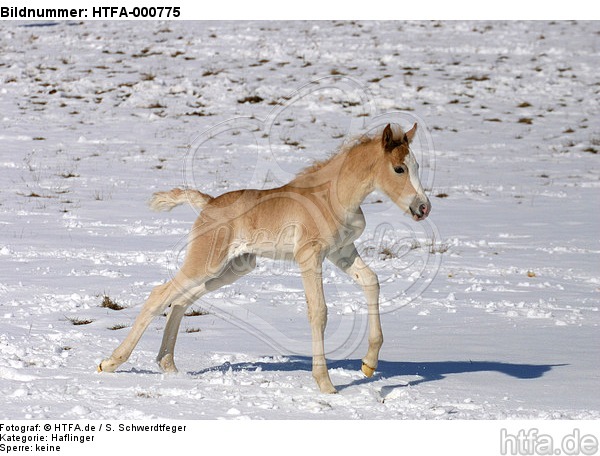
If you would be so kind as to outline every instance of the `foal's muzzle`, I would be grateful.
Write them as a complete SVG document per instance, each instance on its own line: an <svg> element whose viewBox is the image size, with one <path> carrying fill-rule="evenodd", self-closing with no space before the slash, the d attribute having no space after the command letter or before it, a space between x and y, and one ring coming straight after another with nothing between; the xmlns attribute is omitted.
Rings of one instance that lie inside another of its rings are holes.
<svg viewBox="0 0 600 456"><path fill-rule="evenodd" d="M428 198L419 198L417 197L409 207L412 216L415 221L420 221L425 219L429 214L431 210L431 204Z"/></svg>

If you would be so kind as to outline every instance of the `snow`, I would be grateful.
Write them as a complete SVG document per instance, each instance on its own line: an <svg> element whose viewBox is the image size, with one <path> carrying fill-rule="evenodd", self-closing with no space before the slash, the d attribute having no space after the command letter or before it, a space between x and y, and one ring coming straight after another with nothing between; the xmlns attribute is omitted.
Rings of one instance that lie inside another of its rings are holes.
<svg viewBox="0 0 600 456"><path fill-rule="evenodd" d="M15 21L0 23L0 396L0 419L311 419L398 419L599 418L600 258L598 195L600 180L599 28L596 22L234 22L65 22L43 27ZM293 265L262 260L253 273L201 300L193 308L209 314L184 318L175 351L180 374L162 375L154 362L166 318L156 317L128 362L114 374L97 374L95 366L121 342L152 287L168 279L185 253L185 238L196 215L191 207L164 214L151 213L145 205L152 192L188 184L214 195L239 188L276 186L316 159L324 159L345 140L387 119L421 125L415 151L421 165L422 181L433 203L431 218L417 225L382 196L374 193L364 203L368 228L358 243L363 256L381 278L384 343L378 372L368 380L360 372L360 360L366 351L366 311L363 296L349 279L328 266L324 274L329 316L326 344L331 377L340 394L320 395L310 373L310 335L299 273ZM100 306L105 295L125 308L117 311Z"/></svg>

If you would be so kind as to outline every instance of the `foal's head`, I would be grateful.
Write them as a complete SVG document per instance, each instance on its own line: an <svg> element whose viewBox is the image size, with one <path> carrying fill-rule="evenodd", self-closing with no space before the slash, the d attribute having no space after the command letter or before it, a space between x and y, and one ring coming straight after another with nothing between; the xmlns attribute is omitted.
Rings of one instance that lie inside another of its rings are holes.
<svg viewBox="0 0 600 456"><path fill-rule="evenodd" d="M389 124L385 127L381 136L381 153L383 157L376 169L375 182L377 187L382 190L404 211L411 214L414 220L419 221L425 219L431 210L431 204L424 192L419 179L418 164L410 149L410 144L417 130L417 123L406 133L401 132L395 134Z"/></svg>

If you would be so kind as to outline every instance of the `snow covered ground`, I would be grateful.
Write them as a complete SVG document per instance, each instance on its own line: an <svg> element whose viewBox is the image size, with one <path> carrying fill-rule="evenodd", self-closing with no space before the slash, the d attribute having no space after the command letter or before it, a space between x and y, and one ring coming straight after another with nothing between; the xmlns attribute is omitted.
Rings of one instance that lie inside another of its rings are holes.
<svg viewBox="0 0 600 456"><path fill-rule="evenodd" d="M251 22L109 22L43 23L1 22L0 33L0 419L282 418L369 419L600 418L600 244L599 240L600 136L600 27L597 22L422 22ZM154 362L166 318L155 319L129 361L115 374L97 374L95 366L121 342L152 287L169 278L184 252L185 237L196 215L189 207L165 214L151 213L145 204L152 192L188 184L215 195L237 188L278 186L315 159L326 157L348 138L390 118L408 126L415 117L423 120L415 148L433 208L430 219L417 225L379 194L370 195L364 206L368 227L358 245L382 282L382 319L385 341L377 374L366 380L360 373L360 359L366 352L364 300L359 289L328 265L325 276L330 319L327 333L331 375L339 395L320 395L310 373L310 334L299 275L294 266L261 261L256 271L194 305L201 315L185 317L175 352L180 374L163 376ZM105 295L124 309L102 307Z"/></svg>

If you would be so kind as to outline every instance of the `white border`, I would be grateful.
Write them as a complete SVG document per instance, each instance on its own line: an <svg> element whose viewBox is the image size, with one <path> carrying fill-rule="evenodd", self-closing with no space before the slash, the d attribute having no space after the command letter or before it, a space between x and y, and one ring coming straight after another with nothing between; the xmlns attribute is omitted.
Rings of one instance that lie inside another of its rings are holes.
<svg viewBox="0 0 600 456"><path fill-rule="evenodd" d="M36 0L25 3L5 1L2 6L37 8L68 8L121 7L168 6L181 8L180 20L369 20L513 20L517 19L536 20L563 20L567 19L586 20L600 19L599 9L592 9L593 2L578 0L571 0L567 2L554 2L505 0L493 2L486 2L479 0L424 0L405 2L382 0L336 0L332 1L314 0L291 1L275 0L235 0L196 2L180 0L119 0L115 1L95 0Z"/></svg>
<svg viewBox="0 0 600 456"><path fill-rule="evenodd" d="M133 453L139 455L184 454L286 456L328 455L361 456L375 454L408 455L480 456L485 455L598 454L598 423L594 421L554 421L532 420L497 421L353 421L192 421L188 420L96 421L82 420L76 421L0 420L3 425L38 426L38 432L8 432L25 436L44 435L47 444L60 445L60 456L89 456ZM72 438L66 443L49 442L52 433L80 437L89 436L88 441L81 443ZM161 426L176 426L186 430L175 432L156 430ZM135 431L141 426L151 426L153 431ZM85 430L86 426L94 426L94 431ZM13 442L3 442L10 445L20 444ZM126 426L125 430L119 430L119 426ZM548 442L552 445L550 454Z"/></svg>

